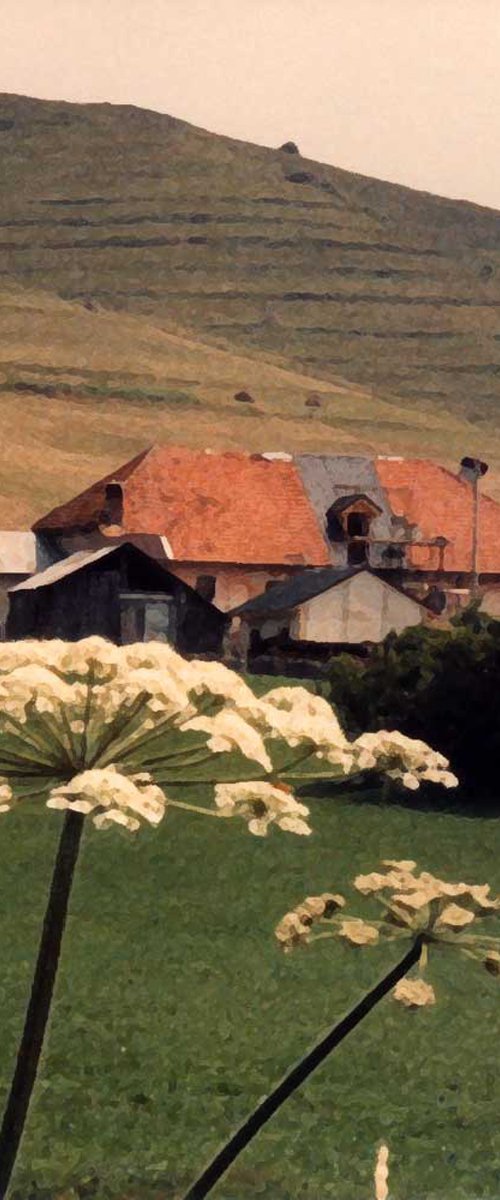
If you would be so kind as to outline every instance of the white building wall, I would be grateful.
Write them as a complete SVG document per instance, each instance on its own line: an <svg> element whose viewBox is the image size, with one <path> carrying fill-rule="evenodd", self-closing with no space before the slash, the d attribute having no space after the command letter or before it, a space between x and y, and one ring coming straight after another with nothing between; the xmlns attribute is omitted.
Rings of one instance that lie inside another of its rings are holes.
<svg viewBox="0 0 500 1200"><path fill-rule="evenodd" d="M307 602L296 611L290 627L291 637L296 640L325 643L344 643L381 642L391 630L399 632L408 627L420 624L423 618L421 606L370 573L360 573Z"/></svg>

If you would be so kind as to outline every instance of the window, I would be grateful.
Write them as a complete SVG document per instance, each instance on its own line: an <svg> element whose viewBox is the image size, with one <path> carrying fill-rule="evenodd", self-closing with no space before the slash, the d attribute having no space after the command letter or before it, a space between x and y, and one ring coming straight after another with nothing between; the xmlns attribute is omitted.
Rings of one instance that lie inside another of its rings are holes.
<svg viewBox="0 0 500 1200"><path fill-rule="evenodd" d="M348 543L347 554L348 565L357 566L368 562L368 547L367 542L361 540L354 540Z"/></svg>
<svg viewBox="0 0 500 1200"><path fill-rule="evenodd" d="M106 483L105 494L105 502L101 517L102 524L111 525L121 526L123 519L123 489L121 484L116 482Z"/></svg>
<svg viewBox="0 0 500 1200"><path fill-rule="evenodd" d="M326 512L326 520L328 536L331 542L348 542L355 538L369 538L372 521L380 515L381 509L369 496L363 493L354 493L338 497Z"/></svg>
<svg viewBox="0 0 500 1200"><path fill-rule="evenodd" d="M369 518L367 514L360 512L352 511L347 516L347 533L348 537L364 537L368 536L369 530Z"/></svg>
<svg viewBox="0 0 500 1200"><path fill-rule="evenodd" d="M201 575L197 577L196 584L196 590L202 598L210 602L214 600L216 589L216 577L211 575Z"/></svg>
<svg viewBox="0 0 500 1200"><path fill-rule="evenodd" d="M150 593L122 593L120 597L121 632L121 644L128 644L139 642L156 641L173 644L175 639L175 611L172 598L167 595Z"/></svg>

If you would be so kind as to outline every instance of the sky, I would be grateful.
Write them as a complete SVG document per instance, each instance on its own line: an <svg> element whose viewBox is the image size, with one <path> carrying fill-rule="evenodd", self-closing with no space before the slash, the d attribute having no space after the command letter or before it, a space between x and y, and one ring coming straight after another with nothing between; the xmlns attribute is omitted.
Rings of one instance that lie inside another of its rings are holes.
<svg viewBox="0 0 500 1200"><path fill-rule="evenodd" d="M293 139L305 156L354 171L452 197L468 199L500 209L500 0L0 0L0 90L45 98L134 104L176 116L218 133L271 146Z"/></svg>

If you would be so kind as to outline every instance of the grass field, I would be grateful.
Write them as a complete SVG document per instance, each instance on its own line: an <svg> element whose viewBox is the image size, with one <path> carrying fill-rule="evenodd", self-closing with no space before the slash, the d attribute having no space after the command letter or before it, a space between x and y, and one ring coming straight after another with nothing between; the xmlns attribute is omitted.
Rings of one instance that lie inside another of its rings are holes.
<svg viewBox="0 0 500 1200"><path fill-rule="evenodd" d="M307 840L276 834L264 841L250 837L241 823L211 821L174 811L157 831L144 831L136 841L88 830L74 892L48 1046L14 1185L20 1198L63 1196L168 1200L181 1190L252 1105L284 1071L393 961L395 946L358 951L327 942L297 955L282 957L275 948L271 930L284 911L309 893L332 888L345 890L354 873L374 867L381 857L415 857L420 865L445 876L500 885L500 831L497 821L376 803L376 792L311 801L315 835ZM221 1200L373 1200L372 1168L377 1142L387 1140L391 1150L391 1196L400 1200L497 1200L500 1190L499 1078L497 1060L499 983L476 965L449 959L431 966L439 1004L419 1013L407 1013L387 999L258 1136L214 1194ZM27 815L18 811L1 820L0 869L2 878L0 1080L2 1093L7 1088L32 970L46 888L60 826L58 814Z"/></svg>

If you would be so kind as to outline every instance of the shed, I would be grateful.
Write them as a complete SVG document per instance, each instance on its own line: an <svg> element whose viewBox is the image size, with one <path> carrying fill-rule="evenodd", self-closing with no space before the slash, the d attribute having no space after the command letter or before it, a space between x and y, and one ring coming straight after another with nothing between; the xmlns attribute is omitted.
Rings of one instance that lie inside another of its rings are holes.
<svg viewBox="0 0 500 1200"><path fill-rule="evenodd" d="M293 579L277 585L235 610L231 616L245 619L252 631L251 654L257 658L268 651L278 651L280 659L294 656L300 651L306 656L321 660L329 656L333 650L381 642L391 630L399 632L408 627L420 624L429 617L423 606L367 568L326 569L302 572Z"/></svg>
<svg viewBox="0 0 500 1200"><path fill-rule="evenodd" d="M81 551L48 567L10 590L7 638L61 638L71 641L99 634L117 644L154 640L168 642L184 654L215 657L220 653L226 620L218 609L150 556L131 543L125 542L91 552Z"/></svg>

